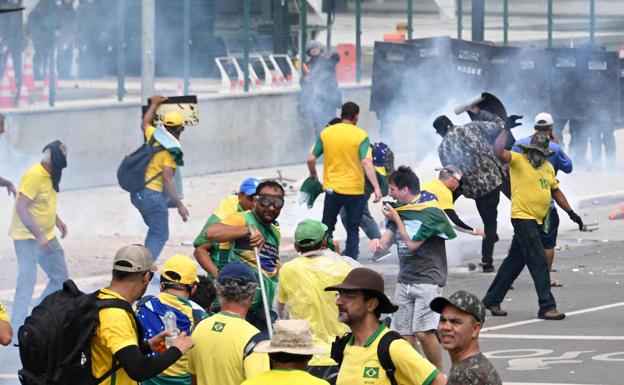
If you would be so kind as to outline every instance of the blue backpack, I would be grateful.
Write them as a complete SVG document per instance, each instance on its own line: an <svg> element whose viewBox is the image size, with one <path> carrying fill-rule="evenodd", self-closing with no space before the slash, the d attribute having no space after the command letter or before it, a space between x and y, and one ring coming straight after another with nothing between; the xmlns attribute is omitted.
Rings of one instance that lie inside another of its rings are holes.
<svg viewBox="0 0 624 385"><path fill-rule="evenodd" d="M161 145L153 146L155 140L152 135L152 138L129 155L125 156L117 170L117 176L118 182L122 189L131 193L140 191L148 184L161 175L160 172L145 182L146 169L154 154L166 150Z"/></svg>

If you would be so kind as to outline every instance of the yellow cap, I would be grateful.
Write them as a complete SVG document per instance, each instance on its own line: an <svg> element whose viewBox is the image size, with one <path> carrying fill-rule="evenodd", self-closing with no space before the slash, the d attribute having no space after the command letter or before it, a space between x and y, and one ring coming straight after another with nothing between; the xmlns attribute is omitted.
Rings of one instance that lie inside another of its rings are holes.
<svg viewBox="0 0 624 385"><path fill-rule="evenodd" d="M182 115L177 111L170 111L165 113L163 121L163 124L167 126L180 126L184 124L184 119Z"/></svg>
<svg viewBox="0 0 624 385"><path fill-rule="evenodd" d="M180 254L175 254L167 259L164 263L161 269L161 276L165 277L168 281L183 283L181 284L191 285L199 282L197 274L197 268L195 262L188 256Z"/></svg>

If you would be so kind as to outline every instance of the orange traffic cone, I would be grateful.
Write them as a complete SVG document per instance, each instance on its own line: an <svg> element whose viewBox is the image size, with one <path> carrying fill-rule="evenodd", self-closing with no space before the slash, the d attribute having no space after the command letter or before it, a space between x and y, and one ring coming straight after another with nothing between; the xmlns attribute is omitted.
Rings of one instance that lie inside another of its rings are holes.
<svg viewBox="0 0 624 385"><path fill-rule="evenodd" d="M31 104L30 103L28 92L28 89L25 84L22 84L20 90L20 95L18 103L18 107L23 108L23 107L27 107Z"/></svg>
<svg viewBox="0 0 624 385"><path fill-rule="evenodd" d="M23 69L22 84L26 85L29 92L33 92L36 88L35 77L34 79L33 60L33 56L31 50L26 50L24 53L24 64Z"/></svg>
<svg viewBox="0 0 624 385"><path fill-rule="evenodd" d="M10 88L9 89L12 95L17 93L16 81L14 67L13 59L11 54L9 52L6 64L5 75L8 79Z"/></svg>
<svg viewBox="0 0 624 385"><path fill-rule="evenodd" d="M609 219L612 220L618 219L620 217L624 217L624 205L623 203L620 207L612 211L608 216Z"/></svg>
<svg viewBox="0 0 624 385"><path fill-rule="evenodd" d="M13 99L11 95L10 87L10 83L8 77L4 76L0 85L0 108L13 108Z"/></svg>

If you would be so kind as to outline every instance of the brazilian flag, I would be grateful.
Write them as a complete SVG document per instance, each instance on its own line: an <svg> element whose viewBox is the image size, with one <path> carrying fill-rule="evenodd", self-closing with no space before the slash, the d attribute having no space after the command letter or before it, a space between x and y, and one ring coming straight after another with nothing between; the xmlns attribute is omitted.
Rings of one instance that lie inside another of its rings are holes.
<svg viewBox="0 0 624 385"><path fill-rule="evenodd" d="M395 207L405 226L408 234L414 242L422 241L434 237L439 237L446 240L450 240L455 238L456 234L449 222L445 213L437 207L437 200L436 196L424 190L414 202L404 205Z"/></svg>

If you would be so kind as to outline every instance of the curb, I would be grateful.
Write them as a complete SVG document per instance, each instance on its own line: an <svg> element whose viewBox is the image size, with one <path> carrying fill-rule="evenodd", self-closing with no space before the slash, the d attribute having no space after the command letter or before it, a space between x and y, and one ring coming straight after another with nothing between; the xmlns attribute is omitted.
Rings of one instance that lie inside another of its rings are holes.
<svg viewBox="0 0 624 385"><path fill-rule="evenodd" d="M579 204L580 209L592 207L594 205L599 205L597 206L616 204L620 203L624 201L624 190L621 190L610 193L604 194L598 194L594 196L591 196L580 199Z"/></svg>

